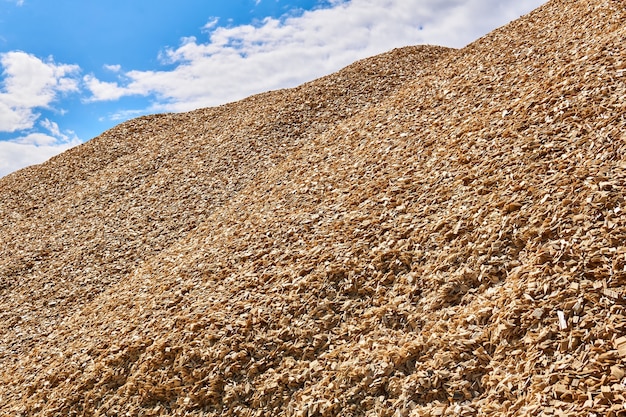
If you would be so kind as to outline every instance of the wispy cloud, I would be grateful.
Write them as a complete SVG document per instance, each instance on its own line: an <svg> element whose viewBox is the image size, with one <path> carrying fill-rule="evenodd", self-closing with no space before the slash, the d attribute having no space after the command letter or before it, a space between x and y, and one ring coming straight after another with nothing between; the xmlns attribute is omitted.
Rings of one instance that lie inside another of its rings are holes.
<svg viewBox="0 0 626 417"><path fill-rule="evenodd" d="M3 77L0 90L0 132L12 132L32 128L39 117L36 112L36 108L48 108L60 96L72 92L79 92L79 81L77 75L81 69L76 65L58 64L51 59L44 61L30 54L18 50L0 54L0 64L3 68Z"/></svg>
<svg viewBox="0 0 626 417"><path fill-rule="evenodd" d="M126 71L124 80L119 82L101 82L93 76L86 76L85 83L92 94L91 101L112 100L131 95L153 96L153 110L182 111L236 100L258 92L292 86L334 71L358 59L386 51L395 47L416 44L434 44L461 47L494 28L514 19L540 5L544 0L355 0L349 1L333 0L329 7L308 11L298 15L287 15L280 19L268 18L258 24L229 27L218 26L218 19L211 18L203 28L208 34L208 40L202 41L194 37L183 38L179 47L167 49L161 53L162 61L175 67L170 71Z"/></svg>
<svg viewBox="0 0 626 417"><path fill-rule="evenodd" d="M100 119L101 122L106 120L117 121L122 121L148 114L150 112L146 110L134 109L129 110L123 110L116 112L111 113L106 116L102 116Z"/></svg>
<svg viewBox="0 0 626 417"><path fill-rule="evenodd" d="M121 69L121 65L117 64L113 65L103 65L103 68L109 71L114 72L119 72Z"/></svg>
<svg viewBox="0 0 626 417"><path fill-rule="evenodd" d="M219 18L217 17L211 17L206 24L202 27L203 31L210 33L211 30L215 27L216 27L219 21Z"/></svg>

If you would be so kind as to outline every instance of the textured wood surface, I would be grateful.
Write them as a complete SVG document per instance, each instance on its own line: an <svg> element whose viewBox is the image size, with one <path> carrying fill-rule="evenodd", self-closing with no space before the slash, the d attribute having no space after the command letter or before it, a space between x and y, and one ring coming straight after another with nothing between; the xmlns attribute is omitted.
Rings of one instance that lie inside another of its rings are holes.
<svg viewBox="0 0 626 417"><path fill-rule="evenodd" d="M180 114L153 115L129 121L39 166L24 169L0 181L0 415L28 415L439 416L622 415L626 392L626 222L624 194L626 179L626 13L622 0L556 0L459 50L428 46L406 47L356 63L339 72L293 89L265 93L228 105Z"/></svg>

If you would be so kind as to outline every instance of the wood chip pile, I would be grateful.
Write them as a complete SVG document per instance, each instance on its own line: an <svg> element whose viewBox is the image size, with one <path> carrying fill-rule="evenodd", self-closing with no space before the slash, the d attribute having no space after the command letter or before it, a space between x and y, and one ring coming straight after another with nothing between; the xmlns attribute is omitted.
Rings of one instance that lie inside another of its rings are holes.
<svg viewBox="0 0 626 417"><path fill-rule="evenodd" d="M626 10L622 0L555 0L460 50L426 46L402 48L355 64L339 72L294 89L265 93L233 104L181 114L155 115L130 121L45 163L0 179L0 416L153 416L157 415L250 416L531 416L626 415L626 377Z"/></svg>

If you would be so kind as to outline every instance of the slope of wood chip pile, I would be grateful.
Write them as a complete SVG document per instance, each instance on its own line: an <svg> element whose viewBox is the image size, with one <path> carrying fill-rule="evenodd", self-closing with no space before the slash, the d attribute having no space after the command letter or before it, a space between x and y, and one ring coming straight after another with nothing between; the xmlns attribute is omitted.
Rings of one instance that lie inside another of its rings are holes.
<svg viewBox="0 0 626 417"><path fill-rule="evenodd" d="M626 13L622 0L554 1L460 50L426 47L406 48L360 62L340 72L294 89L263 94L235 104L183 114L153 116L130 121L44 164L0 179L0 315L0 413L4 415L84 415L385 416L502 415L531 416L625 415L626 389L626 224L624 193L626 180Z"/></svg>
<svg viewBox="0 0 626 417"><path fill-rule="evenodd" d="M7 323L0 335L0 361L11 360L31 348L31 343L48 334L56 325L108 287L116 283L143 262L181 239L265 170L272 168L304 143L359 110L375 104L411 78L417 77L425 66L450 50L442 47L409 47L353 64L335 75L320 79L295 89L268 93L226 106L183 114L148 116L122 124L102 136L57 157L46 164L21 171L2 180L0 207L0 292L0 323ZM394 70L395 63L400 63L399 71Z"/></svg>

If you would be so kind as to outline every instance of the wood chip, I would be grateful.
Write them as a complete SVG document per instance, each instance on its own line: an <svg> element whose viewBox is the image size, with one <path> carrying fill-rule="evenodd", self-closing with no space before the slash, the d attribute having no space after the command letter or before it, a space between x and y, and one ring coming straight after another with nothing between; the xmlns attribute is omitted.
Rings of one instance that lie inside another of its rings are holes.
<svg viewBox="0 0 626 417"><path fill-rule="evenodd" d="M563 330L567 329L568 325L567 323L567 319L565 317L564 312L559 310L560 311L557 311L558 320L560 329Z"/></svg>
<svg viewBox="0 0 626 417"><path fill-rule="evenodd" d="M615 347L618 351L620 356L622 357L626 357L626 336L622 336L615 340Z"/></svg>
<svg viewBox="0 0 626 417"><path fill-rule="evenodd" d="M616 0L553 1L459 50L428 46L403 47L356 63L336 73L292 89L269 92L218 107L177 114L149 115L125 122L94 139L47 162L0 178L0 410L10 416L94 415L319 416L537 416L619 415L626 394L623 385L626 351L626 200L626 132L624 75L626 9Z"/></svg>

